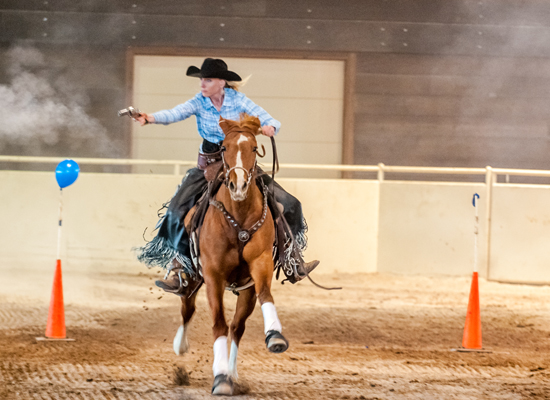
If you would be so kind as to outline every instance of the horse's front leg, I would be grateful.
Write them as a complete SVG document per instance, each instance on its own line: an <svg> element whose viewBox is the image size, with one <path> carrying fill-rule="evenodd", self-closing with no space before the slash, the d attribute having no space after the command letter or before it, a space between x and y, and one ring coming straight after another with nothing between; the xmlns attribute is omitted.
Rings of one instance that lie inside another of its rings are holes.
<svg viewBox="0 0 550 400"><path fill-rule="evenodd" d="M208 274L206 268L204 277L207 290L207 296L213 319L213 328L214 344L213 348L214 354L213 371L215 379L212 389L212 394L217 395L233 395L233 382L229 375L229 369L227 345L228 326L225 319L223 305L223 297L226 279L216 274Z"/></svg>
<svg viewBox="0 0 550 400"><path fill-rule="evenodd" d="M231 346L229 360L229 373L232 378L238 379L237 366L237 361L238 347L245 330L245 324L247 319L253 312L255 305L255 291L254 286L250 288L239 292L236 308L235 315L230 327L231 339Z"/></svg>
<svg viewBox="0 0 550 400"><path fill-rule="evenodd" d="M173 342L173 348L176 355L182 355L189 350L188 334L190 326L190 322L195 310L195 303L198 290L198 286L202 283L191 280L189 280L190 284L187 291L187 294L181 297L181 312L183 324L179 327Z"/></svg>
<svg viewBox="0 0 550 400"><path fill-rule="evenodd" d="M255 283L255 288L261 307L264 320L264 332L266 336L266 346L269 351L275 353L282 353L288 349L289 344L282 334L282 326L278 317L273 298L270 291L273 272L273 263L270 252L264 252L262 255L249 263L251 275Z"/></svg>

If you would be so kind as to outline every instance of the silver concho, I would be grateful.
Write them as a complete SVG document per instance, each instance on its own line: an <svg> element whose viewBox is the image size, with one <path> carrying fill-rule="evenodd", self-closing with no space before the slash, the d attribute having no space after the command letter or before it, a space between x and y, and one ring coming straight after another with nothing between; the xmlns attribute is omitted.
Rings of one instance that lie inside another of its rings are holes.
<svg viewBox="0 0 550 400"><path fill-rule="evenodd" d="M247 242L250 238L250 236L248 232L246 231L240 231L238 234L238 236L239 240L243 242Z"/></svg>

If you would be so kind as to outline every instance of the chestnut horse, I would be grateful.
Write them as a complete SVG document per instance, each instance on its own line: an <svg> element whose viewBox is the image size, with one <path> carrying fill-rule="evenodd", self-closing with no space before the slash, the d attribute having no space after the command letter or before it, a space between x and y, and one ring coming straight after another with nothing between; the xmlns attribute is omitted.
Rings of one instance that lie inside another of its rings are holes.
<svg viewBox="0 0 550 400"><path fill-rule="evenodd" d="M198 243L202 273L213 320L214 352L213 370L214 374L213 395L233 395L233 380L237 378L237 355L240 341L244 333L246 321L253 311L257 297L262 309L267 350L277 353L284 352L288 347L288 342L281 333L282 327L277 315L271 290L271 284L274 267L272 256L275 234L274 222L267 206L267 188L260 189L256 183L257 164L256 159L258 147L256 137L261 131L259 118L242 115L239 122L221 118L219 123L225 134L222 149L224 182L210 202L210 206L206 212ZM190 280L186 293L182 297L181 313L184 321L174 340L174 350L178 355L188 351L187 333L190 320L195 310L195 299L200 283ZM235 316L229 328L224 315L223 297L225 289L239 287ZM185 217L185 226L189 227L194 210ZM227 346L228 332L231 340L229 357Z"/></svg>

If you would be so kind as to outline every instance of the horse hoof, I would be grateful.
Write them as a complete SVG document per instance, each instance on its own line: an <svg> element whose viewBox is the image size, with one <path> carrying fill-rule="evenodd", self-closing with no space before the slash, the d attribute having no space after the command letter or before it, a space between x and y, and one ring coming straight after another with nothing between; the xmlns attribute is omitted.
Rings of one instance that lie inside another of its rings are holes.
<svg viewBox="0 0 550 400"><path fill-rule="evenodd" d="M232 380L229 376L224 374L216 375L213 385L212 390L212 395L225 395L229 396L233 395L234 385Z"/></svg>
<svg viewBox="0 0 550 400"><path fill-rule="evenodd" d="M287 350L289 346L289 343L279 331L271 330L267 332L265 341L268 350L273 353L281 353Z"/></svg>

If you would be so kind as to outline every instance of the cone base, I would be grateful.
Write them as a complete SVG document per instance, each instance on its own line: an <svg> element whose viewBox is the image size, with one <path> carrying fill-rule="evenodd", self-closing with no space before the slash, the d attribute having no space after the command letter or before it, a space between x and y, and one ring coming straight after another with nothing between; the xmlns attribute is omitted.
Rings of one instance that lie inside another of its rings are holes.
<svg viewBox="0 0 550 400"><path fill-rule="evenodd" d="M451 351L462 352L475 352L486 353L490 353L494 352L492 350L484 349L472 349L462 348L459 348L455 349L451 349Z"/></svg>
<svg viewBox="0 0 550 400"><path fill-rule="evenodd" d="M42 337L37 337L34 339L38 342L47 341L54 341L58 342L69 341L76 341L76 339L68 338L59 338L61 339Z"/></svg>

